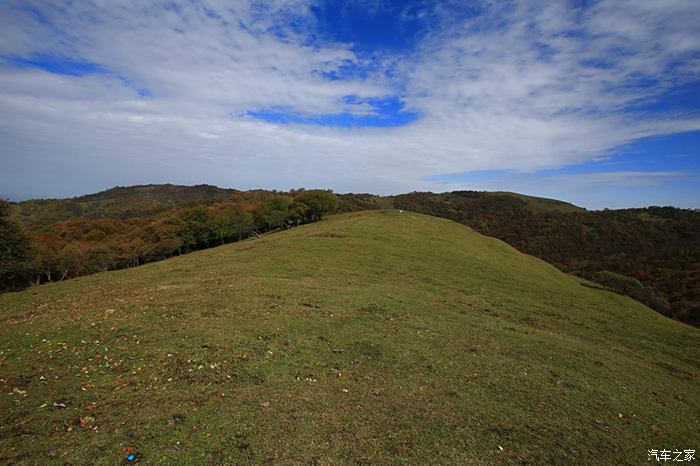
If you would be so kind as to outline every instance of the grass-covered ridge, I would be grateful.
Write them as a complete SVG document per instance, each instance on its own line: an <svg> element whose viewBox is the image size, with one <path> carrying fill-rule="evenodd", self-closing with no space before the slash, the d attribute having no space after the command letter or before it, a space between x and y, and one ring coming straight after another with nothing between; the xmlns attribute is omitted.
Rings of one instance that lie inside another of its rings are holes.
<svg viewBox="0 0 700 466"><path fill-rule="evenodd" d="M104 273L0 296L0 462L15 464L119 464L129 447L142 454L147 464L269 463L274 464L496 464L500 463L639 464L647 461L647 448L698 448L700 331L666 318L632 300L583 284L540 260L521 254L503 242L479 235L457 223L413 213L391 211L337 215L325 221L128 270Z"/></svg>

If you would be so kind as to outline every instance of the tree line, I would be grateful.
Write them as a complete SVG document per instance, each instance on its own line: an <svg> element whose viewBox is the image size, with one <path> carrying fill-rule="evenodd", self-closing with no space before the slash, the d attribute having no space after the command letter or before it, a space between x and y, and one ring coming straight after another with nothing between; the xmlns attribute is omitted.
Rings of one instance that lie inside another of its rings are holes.
<svg viewBox="0 0 700 466"><path fill-rule="evenodd" d="M241 197L222 197L163 209L155 208L150 203L144 214L144 206L133 205L132 215L111 215L108 207L99 218L70 217L51 222L34 222L29 230L16 220L10 203L0 200L0 290L17 290L30 285L63 280L93 273L130 267L201 249L224 244L279 229L284 229L315 221L336 210L339 201L332 192L321 190L299 190L286 193L260 191Z"/></svg>

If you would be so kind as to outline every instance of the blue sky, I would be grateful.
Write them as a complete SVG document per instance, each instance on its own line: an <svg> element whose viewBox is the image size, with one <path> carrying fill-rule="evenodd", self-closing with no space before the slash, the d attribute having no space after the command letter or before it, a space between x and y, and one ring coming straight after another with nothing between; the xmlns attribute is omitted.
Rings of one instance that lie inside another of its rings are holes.
<svg viewBox="0 0 700 466"><path fill-rule="evenodd" d="M591 208L666 205L700 208L700 5L696 0L506 1L502 2L350 0L236 1L219 0L90 2L11 0L0 5L0 196L16 199L73 196L121 185L167 182L188 184L207 183L242 189L263 188L327 187L340 192L400 193L415 190L506 190L558 198Z"/></svg>

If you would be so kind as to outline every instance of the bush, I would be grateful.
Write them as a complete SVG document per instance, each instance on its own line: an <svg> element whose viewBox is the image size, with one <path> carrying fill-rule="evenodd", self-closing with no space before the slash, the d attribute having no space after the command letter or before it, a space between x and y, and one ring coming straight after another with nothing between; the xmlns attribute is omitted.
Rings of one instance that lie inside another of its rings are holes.
<svg viewBox="0 0 700 466"><path fill-rule="evenodd" d="M662 297L659 293L652 289L644 286L639 280L625 275L609 271L602 271L594 274L591 278L596 282L616 293L628 296L642 303L655 310L667 315L670 313L670 306L667 300Z"/></svg>

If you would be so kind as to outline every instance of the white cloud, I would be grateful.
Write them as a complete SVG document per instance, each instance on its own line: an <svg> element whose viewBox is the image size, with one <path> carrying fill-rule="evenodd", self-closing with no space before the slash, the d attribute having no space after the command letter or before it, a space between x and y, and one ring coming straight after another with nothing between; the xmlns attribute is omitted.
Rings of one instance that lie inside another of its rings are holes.
<svg viewBox="0 0 700 466"><path fill-rule="evenodd" d="M686 173L675 171L618 171L616 172L599 172L579 174L554 175L544 177L544 182L556 184L560 186L593 188L600 185L615 187L634 186L654 186L659 184L666 180L679 177L686 176Z"/></svg>
<svg viewBox="0 0 700 466"><path fill-rule="evenodd" d="M377 70L364 80L324 80L317 70L331 71L346 63L367 63L345 44L306 45L315 25L307 2L266 2L262 12L250 2L173 2L178 7L166 9L159 3L122 0L111 2L6 2L0 6L0 56L52 53L105 65L112 73L75 77L58 75L32 68L0 67L0 160L5 168L0 179L8 193L73 194L115 185L148 182L212 183L239 188L325 186L341 191L399 192L415 189L445 189L443 184L425 180L428 176L474 170L509 169L529 171L589 161L641 137L700 129L697 115L642 115L620 110L639 99L652 100L667 89L699 77L700 66L694 56L700 51L700 9L695 1L603 1L588 9L571 10L564 2L520 2L513 6L491 5L491 12L476 18L436 22L414 52L373 57ZM368 113L366 106L343 103L342 96L374 97L395 94L398 84L409 109L421 113L420 120L400 128L330 128L307 125L273 125L244 116L247 111L282 106L307 114ZM659 81L654 87L636 85L641 78ZM139 99L137 89L148 89L153 96ZM443 7L435 8L434 19L450 12ZM389 79L380 70L396 69L396 77ZM295 28L284 25L293 16Z"/></svg>

